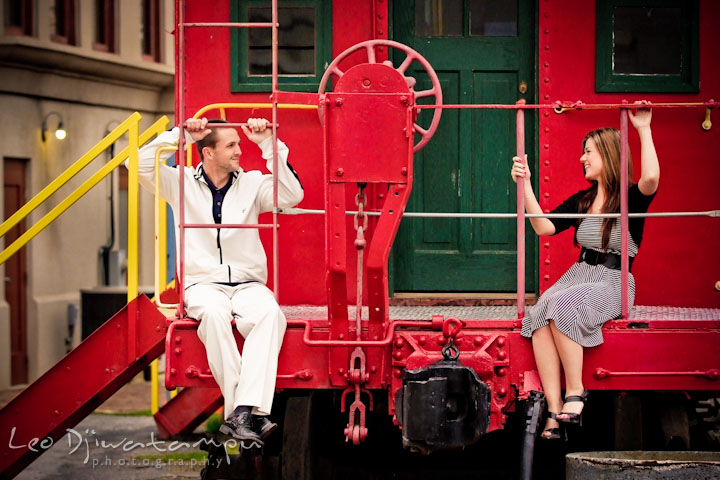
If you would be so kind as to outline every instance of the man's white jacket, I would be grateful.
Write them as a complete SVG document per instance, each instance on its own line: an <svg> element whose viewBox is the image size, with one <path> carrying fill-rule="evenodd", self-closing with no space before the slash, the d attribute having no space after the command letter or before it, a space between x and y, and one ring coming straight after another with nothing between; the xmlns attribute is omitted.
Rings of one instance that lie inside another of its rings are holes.
<svg viewBox="0 0 720 480"><path fill-rule="evenodd" d="M257 281L264 284L267 280L267 261L257 228L185 228L185 288L200 282L238 282ZM273 211L273 178L271 174L263 174L259 171L245 171L240 169L232 174L232 183L223 201L221 213L221 224L258 224L258 214ZM184 167L185 224L214 224L213 211L213 194L202 173L202 163L193 168ZM287 163L289 148L278 139L278 207L293 207L303 199L304 193L298 177ZM139 180L141 185L154 193L155 152L161 147L178 146L179 128L175 127L170 131L164 132L139 151ZM164 150L161 155L159 195L170 204L174 213L176 237L179 244L179 169L163 164L173 152ZM272 137L259 144L268 169L272 172ZM191 145L194 140L186 133L186 145Z"/></svg>

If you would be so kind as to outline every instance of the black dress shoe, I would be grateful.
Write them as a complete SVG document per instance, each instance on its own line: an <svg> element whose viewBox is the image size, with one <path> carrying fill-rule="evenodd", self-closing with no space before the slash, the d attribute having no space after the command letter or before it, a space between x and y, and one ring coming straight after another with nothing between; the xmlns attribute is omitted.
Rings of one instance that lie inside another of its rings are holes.
<svg viewBox="0 0 720 480"><path fill-rule="evenodd" d="M277 429L278 425L274 423L266 416L252 415L252 418L255 432L259 435L261 439L265 439Z"/></svg>
<svg viewBox="0 0 720 480"><path fill-rule="evenodd" d="M245 448L259 447L263 447L263 442L258 434L254 431L253 426L252 417L249 412L245 412L238 415L234 415L227 419L220 428L219 431L224 434L229 435L241 441L241 446Z"/></svg>

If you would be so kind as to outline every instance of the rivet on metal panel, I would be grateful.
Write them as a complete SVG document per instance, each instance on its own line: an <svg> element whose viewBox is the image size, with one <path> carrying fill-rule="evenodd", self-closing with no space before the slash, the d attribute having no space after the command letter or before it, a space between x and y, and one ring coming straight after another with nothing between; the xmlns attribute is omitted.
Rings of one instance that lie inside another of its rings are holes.
<svg viewBox="0 0 720 480"><path fill-rule="evenodd" d="M343 375L345 374L345 369L343 368L338 368L338 374L342 376Z"/></svg>
<svg viewBox="0 0 720 480"><path fill-rule="evenodd" d="M543 80L546 84L550 82L550 79L547 77L546 76Z"/></svg>
<svg viewBox="0 0 720 480"><path fill-rule="evenodd" d="M505 360L507 357L507 353L504 351L499 351L497 355L498 359L501 360Z"/></svg>
<svg viewBox="0 0 720 480"><path fill-rule="evenodd" d="M397 360L401 360L403 357L403 353L400 351L396 351L394 352L393 353L393 358L395 358Z"/></svg>
<svg viewBox="0 0 720 480"><path fill-rule="evenodd" d="M546 44L544 48L547 52L550 48L550 46Z"/></svg>
<svg viewBox="0 0 720 480"><path fill-rule="evenodd" d="M545 242L543 246L545 247L543 248L547 248L546 249L550 247L550 243L549 242Z"/></svg>
<svg viewBox="0 0 720 480"><path fill-rule="evenodd" d="M548 145L550 144L544 144L543 147L545 150L548 150L550 146Z"/></svg>
<svg viewBox="0 0 720 480"><path fill-rule="evenodd" d="M401 174L405 176L408 174L408 170L407 167L402 167L401 170Z"/></svg>
<svg viewBox="0 0 720 480"><path fill-rule="evenodd" d="M441 335L436 338L436 343L439 345L444 345L446 342L442 335Z"/></svg>
<svg viewBox="0 0 720 480"><path fill-rule="evenodd" d="M110 372L110 370L111 369L107 368L104 370L106 371L104 372L109 374Z"/></svg>
<svg viewBox="0 0 720 480"><path fill-rule="evenodd" d="M545 160L544 163L545 166L549 166L550 164L549 160Z"/></svg>
<svg viewBox="0 0 720 480"><path fill-rule="evenodd" d="M343 333L340 333L338 337L340 340L344 340L345 337Z"/></svg>
<svg viewBox="0 0 720 480"><path fill-rule="evenodd" d="M549 112L545 111L547 112L544 112L544 115L546 118L549 117Z"/></svg>
<svg viewBox="0 0 720 480"><path fill-rule="evenodd" d="M545 192L544 194L544 198L546 198L546 199L550 197L548 196L550 196L548 192Z"/></svg>
<svg viewBox="0 0 720 480"><path fill-rule="evenodd" d="M403 377L402 376L402 369L398 368L397 368L393 370L393 375L397 378Z"/></svg>
<svg viewBox="0 0 720 480"><path fill-rule="evenodd" d="M483 337L477 336L476 336L473 341L473 343L477 346L478 346L482 345L484 341Z"/></svg>
<svg viewBox="0 0 720 480"><path fill-rule="evenodd" d="M549 68L550 67L549 62L545 62L544 65L545 68Z"/></svg>
<svg viewBox="0 0 720 480"><path fill-rule="evenodd" d="M343 102L343 99L341 98L337 98L335 102L338 107L342 106Z"/></svg>
<svg viewBox="0 0 720 480"><path fill-rule="evenodd" d="M501 337L498 338L496 342L498 347L502 347L504 346L506 342L506 338L501 336Z"/></svg>
<svg viewBox="0 0 720 480"><path fill-rule="evenodd" d="M364 87L370 87L371 83L370 79L367 79L367 78L363 80L362 83Z"/></svg>
<svg viewBox="0 0 720 480"><path fill-rule="evenodd" d="M338 168L336 171L336 175L339 176L343 176L344 172L344 169L342 168Z"/></svg>
<svg viewBox="0 0 720 480"><path fill-rule="evenodd" d="M418 343L421 345L425 345L427 342L427 337L423 336L421 336L420 338L419 336Z"/></svg>
<svg viewBox="0 0 720 480"><path fill-rule="evenodd" d="M377 371L377 367L375 366L371 366L370 368L370 372L372 373L376 373Z"/></svg>
<svg viewBox="0 0 720 480"><path fill-rule="evenodd" d="M497 391L497 397L499 398L503 398L505 397L507 393L507 389L503 387Z"/></svg>
<svg viewBox="0 0 720 480"><path fill-rule="evenodd" d="M404 346L405 342L403 338L397 337L394 343L396 348L401 348Z"/></svg>
<svg viewBox="0 0 720 480"><path fill-rule="evenodd" d="M181 344L182 342L182 338L180 336L176 336L174 340L176 344Z"/></svg>
<svg viewBox="0 0 720 480"><path fill-rule="evenodd" d="M408 97L403 95L403 96L400 97L399 100L401 104L407 105L408 101Z"/></svg>
<svg viewBox="0 0 720 480"><path fill-rule="evenodd" d="M551 263L550 259L548 258L545 259L545 264L548 265L552 264Z"/></svg>
<svg viewBox="0 0 720 480"><path fill-rule="evenodd" d="M180 355L182 354L182 349L180 347L176 347L178 348L175 348L174 353L179 356Z"/></svg>
<svg viewBox="0 0 720 480"><path fill-rule="evenodd" d="M381 29L378 29L377 31L377 35L382 36L384 33L385 32Z"/></svg>
<svg viewBox="0 0 720 480"><path fill-rule="evenodd" d="M499 376L501 377L506 375L507 373L507 369L504 367L497 369L497 376Z"/></svg>
<svg viewBox="0 0 720 480"><path fill-rule="evenodd" d="M170 371L170 375L172 376L176 376L177 372L176 368L171 368Z"/></svg>
<svg viewBox="0 0 720 480"><path fill-rule="evenodd" d="M543 278L545 281L549 281L550 277L550 276L546 274L546 276L545 274Z"/></svg>
<svg viewBox="0 0 720 480"><path fill-rule="evenodd" d="M54 414L57 416L61 415L60 414L60 411L58 410L54 410Z"/></svg>
<svg viewBox="0 0 720 480"><path fill-rule="evenodd" d="M550 179L549 180L549 176L545 176L543 179L545 183L548 183Z"/></svg>

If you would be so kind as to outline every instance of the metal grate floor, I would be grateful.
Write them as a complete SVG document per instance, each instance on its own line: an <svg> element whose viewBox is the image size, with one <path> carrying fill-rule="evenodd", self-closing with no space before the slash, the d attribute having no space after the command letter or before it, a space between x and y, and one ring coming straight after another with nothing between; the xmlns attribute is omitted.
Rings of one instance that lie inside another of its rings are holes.
<svg viewBox="0 0 720 480"><path fill-rule="evenodd" d="M430 320L435 315L451 316L463 319L514 319L518 316L516 306L390 306L390 318L394 320ZM629 320L720 320L720 308L700 308L657 306L635 306L631 312ZM299 319L318 320L327 319L327 306L281 306L283 311L288 319ZM356 307L348 307L349 319L354 319ZM368 307L364 306L362 314L363 318L368 318Z"/></svg>

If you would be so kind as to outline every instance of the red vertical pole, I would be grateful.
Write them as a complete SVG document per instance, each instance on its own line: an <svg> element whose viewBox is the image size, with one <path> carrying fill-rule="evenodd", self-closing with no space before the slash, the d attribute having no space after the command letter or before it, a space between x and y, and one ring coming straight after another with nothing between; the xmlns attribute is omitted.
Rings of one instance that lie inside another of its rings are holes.
<svg viewBox="0 0 720 480"><path fill-rule="evenodd" d="M628 219L628 108L620 108L620 115L621 157L621 178L620 182L621 204L621 298L622 318L627 320L629 312L628 291L629 264L628 245L629 224Z"/></svg>
<svg viewBox="0 0 720 480"><path fill-rule="evenodd" d="M517 290L517 309L518 319L523 319L525 312L525 216L524 187L523 179L519 179L517 183ZM517 107L516 116L516 154L525 164L525 146L524 123L524 109ZM516 101L516 105L524 105L526 100L523 99Z"/></svg>
<svg viewBox="0 0 720 480"><path fill-rule="evenodd" d="M185 257L185 216L184 193L185 142L183 116L185 108L184 63L184 10L185 4L184 0L177 0L176 5L176 32L177 36L176 43L176 89L179 101L176 110L175 119L180 131L178 143L178 152L176 161L179 180L179 217L178 221L179 247L178 257L179 267L178 277L176 281L179 299L179 313L181 317L185 317L184 301Z"/></svg>
<svg viewBox="0 0 720 480"><path fill-rule="evenodd" d="M273 262L273 289L276 300L279 302L279 260L278 207L278 164L277 141L277 102L278 80L278 7L277 0L272 0L272 109L272 131L273 153Z"/></svg>

